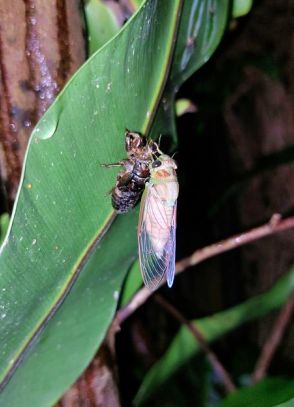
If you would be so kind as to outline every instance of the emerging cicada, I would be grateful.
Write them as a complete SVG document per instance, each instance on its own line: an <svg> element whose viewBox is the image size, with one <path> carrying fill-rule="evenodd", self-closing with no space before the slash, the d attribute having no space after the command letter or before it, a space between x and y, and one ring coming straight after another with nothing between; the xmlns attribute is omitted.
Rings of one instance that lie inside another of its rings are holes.
<svg viewBox="0 0 294 407"><path fill-rule="evenodd" d="M160 283L165 274L168 286L171 287L173 283L175 272L175 254L176 232L176 212L179 189L176 172L177 167L175 161L169 156L163 154L149 164L150 174L150 180L145 185L145 190L141 202L138 229L138 235L139 257L142 275L145 284L149 289L154 290Z"/></svg>
<svg viewBox="0 0 294 407"><path fill-rule="evenodd" d="M177 201L179 190L176 172L177 167L174 160L160 151L156 142L147 139L139 133L127 131L125 143L128 158L117 163L103 166L124 166L123 170L119 172L115 186L112 191L112 205L118 213L125 213L134 207L139 200L144 190L141 202L138 229L139 260L144 284L153 291L160 283L165 274L168 286L172 287L175 272L176 213Z"/></svg>

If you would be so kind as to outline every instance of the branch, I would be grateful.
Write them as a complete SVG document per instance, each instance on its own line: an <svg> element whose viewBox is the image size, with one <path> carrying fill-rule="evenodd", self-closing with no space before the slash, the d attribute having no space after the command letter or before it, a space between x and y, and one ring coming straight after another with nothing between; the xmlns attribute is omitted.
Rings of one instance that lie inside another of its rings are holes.
<svg viewBox="0 0 294 407"><path fill-rule="evenodd" d="M223 381L224 386L227 392L230 393L236 390L234 383L233 383L229 374L224 367L220 361L217 356L210 348L202 334L198 329L195 324L186 319L175 307L168 302L160 295L156 294L155 299L163 308L182 324L185 325L199 344L202 349L206 354L214 369L221 377Z"/></svg>
<svg viewBox="0 0 294 407"><path fill-rule="evenodd" d="M248 231L218 242L195 251L192 255L185 258L176 263L176 274L179 274L188 268L197 264L207 259L225 252L236 248L257 240L264 237L269 236L288 229L294 228L294 216L281 220L281 216L278 214L274 214L271 218L269 222L259 227L254 228ZM119 310L116 317L119 324L120 324L126 319L150 297L154 292L144 287L137 292L127 305ZM158 288L162 286L166 281L162 281Z"/></svg>
<svg viewBox="0 0 294 407"><path fill-rule="evenodd" d="M256 364L252 377L253 382L257 382L264 378L275 352L280 344L283 337L284 332L291 318L294 308L294 295L288 299L288 300L284 305L276 321L275 322L271 332L264 345L260 356Z"/></svg>

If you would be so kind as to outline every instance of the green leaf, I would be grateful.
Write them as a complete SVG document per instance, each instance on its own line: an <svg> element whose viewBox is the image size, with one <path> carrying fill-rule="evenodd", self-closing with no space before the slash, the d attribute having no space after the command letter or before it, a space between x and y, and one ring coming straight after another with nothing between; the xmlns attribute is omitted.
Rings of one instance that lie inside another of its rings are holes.
<svg viewBox="0 0 294 407"><path fill-rule="evenodd" d="M294 398L289 399L291 400L285 401L287 402L280 404L274 406L276 407L293 407L294 405Z"/></svg>
<svg viewBox="0 0 294 407"><path fill-rule="evenodd" d="M116 220L94 254L88 261L83 271L79 276L73 288L58 311L48 323L45 329L33 344L24 359L7 385L0 395L0 405L7 407L33 407L52 406L61 395L74 381L91 360L103 338L108 327L114 315L122 281L126 270L130 267L131 257L136 249L135 239L136 231L136 217L129 214ZM13 326L15 333L21 324L19 320L15 319Z"/></svg>
<svg viewBox="0 0 294 407"><path fill-rule="evenodd" d="M85 5L85 15L88 34L88 39L89 55L91 55L95 52L109 40L119 31L120 27L116 18L110 7L108 7L100 0L88 0Z"/></svg>
<svg viewBox="0 0 294 407"><path fill-rule="evenodd" d="M177 43L177 55L184 51L182 41L187 30L188 7L193 8L195 3L184 2L184 18L181 14L183 1L177 0L171 3L151 0L145 2L138 12L111 41L106 44L79 70L38 124L30 140L19 190L10 225L8 237L1 248L0 275L2 317L0 328L1 353L0 372L2 387L0 406L47 406L53 404L88 364L101 342L112 319L123 279L135 257L137 211L121 217L112 224L114 217L108 192L115 183L116 170L101 168L100 164L115 162L124 157L124 128L158 135L155 130L162 121L157 109L172 65L174 79L167 82L174 93L188 73L186 67L178 66L179 76L172 59L175 43L180 32L181 38ZM205 63L214 48L210 47L197 56L195 67ZM224 24L217 30L210 31L216 47L224 28ZM213 20L204 16L201 25L209 24L218 19L218 11ZM227 10L227 1L221 0L215 10L222 6ZM212 0L203 1L207 9ZM189 74L194 70L189 63Z"/></svg>
<svg viewBox="0 0 294 407"><path fill-rule="evenodd" d="M142 280L140 267L139 262L137 259L133 264L125 280L125 282L122 290L122 294L120 300L120 307L122 307L126 305L140 288L142 285Z"/></svg>
<svg viewBox="0 0 294 407"><path fill-rule="evenodd" d="M5 236L8 229L9 221L9 215L6 213L5 213L0 216L0 245L3 241Z"/></svg>
<svg viewBox="0 0 294 407"><path fill-rule="evenodd" d="M262 317L271 311L281 306L294 291L294 266L288 274L279 280L270 290L263 294L250 299L243 303L232 308L202 319L194 321L198 328L202 333L207 342L212 342L241 325L251 320ZM182 327L163 356L159 360L148 372L143 381L134 400L134 405L138 406L151 397L157 390L166 381L191 358L201 351L201 349L190 332L186 327Z"/></svg>
<svg viewBox="0 0 294 407"><path fill-rule="evenodd" d="M247 14L248 14L251 9L253 4L253 0L235 0L233 1L232 16L236 18L241 17Z"/></svg>
<svg viewBox="0 0 294 407"><path fill-rule="evenodd" d="M178 117L183 115L186 113L192 113L197 111L197 109L195 105L188 99L178 99L176 102L176 114Z"/></svg>
<svg viewBox="0 0 294 407"><path fill-rule="evenodd" d="M224 401L217 405L217 407L272 407L279 403L286 401L293 397L294 393L294 380L290 380L274 377L276 378L268 378L257 384L251 387L244 388L228 396Z"/></svg>
<svg viewBox="0 0 294 407"><path fill-rule="evenodd" d="M135 8L135 10L140 7L143 2L143 0L129 0L130 6L131 4L134 10Z"/></svg>
<svg viewBox="0 0 294 407"><path fill-rule="evenodd" d="M194 72L201 67L204 63L208 61L219 43L224 31L228 17L229 5L229 1L225 0L211 1L185 1L183 8L180 28L175 51L174 62L171 68L171 73L166 86L151 134L154 137L160 134L172 136L173 142L173 148L176 144L175 105L175 95L180 85Z"/></svg>
<svg viewBox="0 0 294 407"><path fill-rule="evenodd" d="M208 61L219 43L224 31L228 16L229 4L228 0L213 0L211 1L186 1L183 8L181 20L185 24L182 24L181 29L178 36L173 65L170 73L169 83L181 84L194 72L201 67L204 63ZM174 92L178 89L174 87ZM168 88L171 88L168 83Z"/></svg>

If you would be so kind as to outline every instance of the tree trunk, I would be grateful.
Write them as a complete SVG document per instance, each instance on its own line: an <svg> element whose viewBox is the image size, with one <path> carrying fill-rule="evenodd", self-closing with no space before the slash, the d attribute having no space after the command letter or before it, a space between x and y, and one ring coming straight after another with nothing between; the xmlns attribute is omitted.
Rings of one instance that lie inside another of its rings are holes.
<svg viewBox="0 0 294 407"><path fill-rule="evenodd" d="M2 209L10 210L15 197L20 177L22 164L29 136L36 123L53 101L64 85L85 59L85 43L83 35L83 21L80 6L80 0L2 0L0 5L0 167L2 189L5 201Z"/></svg>

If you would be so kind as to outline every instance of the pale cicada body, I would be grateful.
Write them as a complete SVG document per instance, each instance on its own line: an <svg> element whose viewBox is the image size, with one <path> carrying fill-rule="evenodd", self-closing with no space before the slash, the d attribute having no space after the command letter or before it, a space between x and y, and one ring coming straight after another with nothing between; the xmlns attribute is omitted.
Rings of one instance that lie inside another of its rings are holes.
<svg viewBox="0 0 294 407"><path fill-rule="evenodd" d="M150 175L150 179L145 185L145 189L141 203L138 230L139 257L143 279L145 284L149 289L154 290L160 283L165 274L168 286L171 287L173 283L175 272L175 253L176 231L176 211L179 188L176 172L177 167L175 161L169 156L163 154L149 164Z"/></svg>

